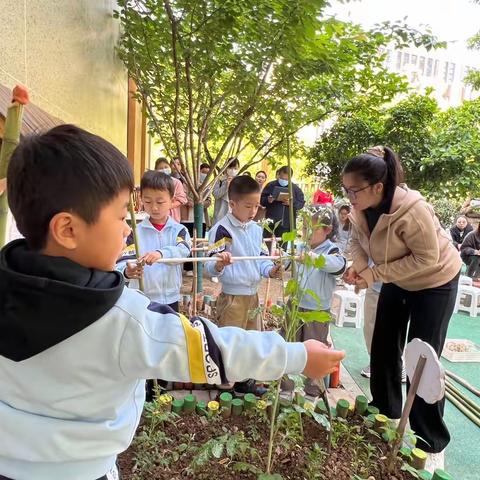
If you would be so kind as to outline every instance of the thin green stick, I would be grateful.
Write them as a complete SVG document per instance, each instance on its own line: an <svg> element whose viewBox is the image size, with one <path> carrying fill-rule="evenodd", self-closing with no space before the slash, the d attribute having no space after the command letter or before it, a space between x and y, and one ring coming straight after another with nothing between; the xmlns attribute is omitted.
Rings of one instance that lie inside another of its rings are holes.
<svg viewBox="0 0 480 480"><path fill-rule="evenodd" d="M138 262L140 255L140 251L139 247L137 231L136 218L133 199L133 192L130 196L129 207L129 211L131 219L131 226L133 235L135 250L135 255ZM144 291L144 286L143 277L139 277L139 287L141 291Z"/></svg>
<svg viewBox="0 0 480 480"><path fill-rule="evenodd" d="M453 373L448 370L445 371L445 372L447 376L451 378L461 385L468 389L469 390L477 396L480 397L480 390L476 388L473 386L463 378Z"/></svg>
<svg viewBox="0 0 480 480"><path fill-rule="evenodd" d="M480 417L480 405L476 404L476 403L466 396L462 392L452 385L447 381L446 384L446 390L464 404L467 408Z"/></svg>

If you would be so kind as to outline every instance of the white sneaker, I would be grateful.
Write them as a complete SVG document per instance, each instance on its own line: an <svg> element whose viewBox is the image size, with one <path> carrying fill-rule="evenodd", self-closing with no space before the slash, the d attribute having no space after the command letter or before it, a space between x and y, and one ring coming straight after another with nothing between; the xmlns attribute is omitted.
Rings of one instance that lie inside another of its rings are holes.
<svg viewBox="0 0 480 480"><path fill-rule="evenodd" d="M211 281L214 283L219 283L218 277L211 277Z"/></svg>
<svg viewBox="0 0 480 480"><path fill-rule="evenodd" d="M403 363L402 367L401 378L402 383L406 383L407 379L406 368L405 370L405 366Z"/></svg>
<svg viewBox="0 0 480 480"><path fill-rule="evenodd" d="M367 378L370 378L371 376L370 364L361 369L361 375Z"/></svg>
<svg viewBox="0 0 480 480"><path fill-rule="evenodd" d="M433 474L436 469L444 469L445 457L444 450L438 453L428 453L426 463L425 470L426 470Z"/></svg>
<svg viewBox="0 0 480 480"><path fill-rule="evenodd" d="M186 277L193 277L193 271L186 271L185 273Z"/></svg>

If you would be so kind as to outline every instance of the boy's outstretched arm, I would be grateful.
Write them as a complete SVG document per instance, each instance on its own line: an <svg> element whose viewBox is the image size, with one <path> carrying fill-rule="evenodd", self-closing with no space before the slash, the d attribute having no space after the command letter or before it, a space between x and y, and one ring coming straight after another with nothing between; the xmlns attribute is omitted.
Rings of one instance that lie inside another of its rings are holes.
<svg viewBox="0 0 480 480"><path fill-rule="evenodd" d="M305 372L310 378L320 378L333 370L345 354L329 350L320 342L312 341L301 343L287 343L281 336L274 332L247 331L233 327L220 328L209 321L199 317L189 320L185 317L179 316L165 306L152 304L144 312L141 318L130 317L119 347L119 368L124 376L132 378L161 378L172 381L217 384L244 380L252 377L261 380L277 380L284 374Z"/></svg>

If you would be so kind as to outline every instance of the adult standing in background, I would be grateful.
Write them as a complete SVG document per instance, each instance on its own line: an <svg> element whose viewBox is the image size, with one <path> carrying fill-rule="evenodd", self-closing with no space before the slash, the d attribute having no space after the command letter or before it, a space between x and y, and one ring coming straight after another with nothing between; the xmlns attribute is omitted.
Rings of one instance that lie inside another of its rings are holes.
<svg viewBox="0 0 480 480"><path fill-rule="evenodd" d="M213 226L228 213L229 209L228 187L232 179L238 175L240 164L238 159L234 157L228 158L228 166L226 170L226 174L216 182L213 188L212 193L215 200L213 218Z"/></svg>
<svg viewBox="0 0 480 480"><path fill-rule="evenodd" d="M265 171L261 170L256 173L255 178L255 179L259 185L261 190L262 191L265 186L267 178L267 174ZM259 207L257 211L257 213L254 219L256 221L260 221L264 219L265 215L266 207L259 205Z"/></svg>
<svg viewBox="0 0 480 480"><path fill-rule="evenodd" d="M276 171L276 180L268 183L264 188L261 195L261 205L266 208L265 217L272 220L273 224L280 222L275 231L276 237L281 237L283 233L290 231L295 228L295 224L290 226L289 207L289 198L281 200L277 199L276 192L281 191L288 191L289 177L289 173L288 166L284 166ZM305 203L304 195L301 189L293 182L293 197L294 223L295 223L297 212L304 207ZM271 234L266 230L264 230L264 237L269 237ZM293 170L290 168L290 177L293 177Z"/></svg>
<svg viewBox="0 0 480 480"><path fill-rule="evenodd" d="M450 232L454 246L459 250L461 249L461 245L468 234L473 231L473 227L468 221L468 219L463 215L459 215L456 220L456 224L452 227L451 226Z"/></svg>
<svg viewBox="0 0 480 480"><path fill-rule="evenodd" d="M174 196L172 200L172 208L170 211L170 216L176 221L180 223L181 219L181 207L187 204L188 199L182 182L177 178L171 176L174 184ZM172 175L172 171L170 165L167 159L163 157L157 159L155 166L155 170L160 171L168 175Z"/></svg>
<svg viewBox="0 0 480 480"><path fill-rule="evenodd" d="M461 257L463 261L468 267L466 272L469 277L473 279L478 279L480 276L480 223L476 230L470 232L465 238L461 245Z"/></svg>
<svg viewBox="0 0 480 480"><path fill-rule="evenodd" d="M351 231L351 226L350 221L348 217L350 213L351 209L348 204L343 204L338 210L338 215L339 225L338 232L336 238L336 243L340 249L343 254L349 254L349 246Z"/></svg>
<svg viewBox="0 0 480 480"><path fill-rule="evenodd" d="M458 252L441 226L432 208L419 193L401 183L402 169L396 154L388 147L374 147L366 153L357 156L348 161L343 171L343 188L353 207L350 217L352 224L351 248L353 263L344 276L344 280L360 289L371 287L376 282L383 282L379 297L371 350L371 382L372 404L391 419L400 418L402 410L402 390L401 385L402 355L406 339L418 338L430 344L440 357L450 320L455 306L461 262ZM444 399L431 405L416 395L410 415L411 427L418 436L418 446L429 453L428 468L443 468L443 451L451 439L443 419ZM374 264L369 265L369 256Z"/></svg>

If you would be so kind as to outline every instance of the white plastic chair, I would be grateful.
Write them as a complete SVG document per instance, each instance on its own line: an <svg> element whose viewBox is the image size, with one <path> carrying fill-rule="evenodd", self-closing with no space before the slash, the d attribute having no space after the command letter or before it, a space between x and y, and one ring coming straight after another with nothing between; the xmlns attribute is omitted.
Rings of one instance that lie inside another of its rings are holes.
<svg viewBox="0 0 480 480"><path fill-rule="evenodd" d="M459 281L459 285L462 285L473 286L473 282L472 278L469 277L464 275L460 275Z"/></svg>
<svg viewBox="0 0 480 480"><path fill-rule="evenodd" d="M454 313L456 313L459 311L463 311L469 313L470 317L477 317L479 313L480 288L468 285L459 284Z"/></svg>
<svg viewBox="0 0 480 480"><path fill-rule="evenodd" d="M334 292L334 298L336 298L338 305L338 313L333 313L335 320L335 325L339 327L343 327L344 323L354 323L356 328L361 328L362 324L364 295L355 293L354 291L347 289L349 290L338 290Z"/></svg>

